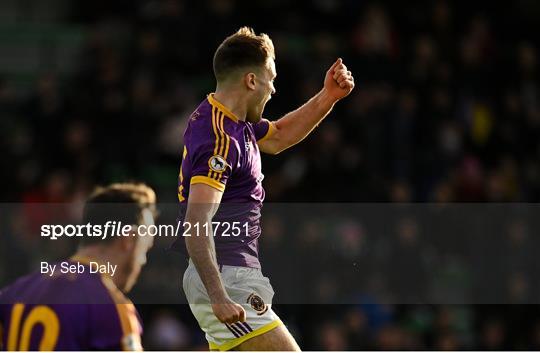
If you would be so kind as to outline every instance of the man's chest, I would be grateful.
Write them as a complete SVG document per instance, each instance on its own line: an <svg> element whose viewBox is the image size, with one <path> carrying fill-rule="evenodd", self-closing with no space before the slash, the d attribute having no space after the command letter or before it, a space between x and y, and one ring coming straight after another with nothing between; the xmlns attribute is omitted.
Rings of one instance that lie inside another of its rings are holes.
<svg viewBox="0 0 540 353"><path fill-rule="evenodd" d="M232 173L235 178L249 179L259 183L262 181L261 160L260 152L253 131L252 131L247 127L238 132L236 136L238 142L239 152L238 164L236 170Z"/></svg>

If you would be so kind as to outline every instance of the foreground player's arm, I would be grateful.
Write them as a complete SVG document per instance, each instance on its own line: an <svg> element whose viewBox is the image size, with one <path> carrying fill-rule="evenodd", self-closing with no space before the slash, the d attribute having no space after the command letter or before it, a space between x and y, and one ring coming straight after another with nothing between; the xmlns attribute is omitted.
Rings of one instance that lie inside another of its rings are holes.
<svg viewBox="0 0 540 353"><path fill-rule="evenodd" d="M330 112L336 102L345 97L351 92L354 87L354 80L351 72L347 70L341 59L338 59L326 73L323 88L306 103L294 111L290 112L275 122L271 122L272 126L267 137L261 139L258 143L260 150L266 153L272 154L276 154L302 141Z"/></svg>
<svg viewBox="0 0 540 353"><path fill-rule="evenodd" d="M185 220L186 224L191 226L191 236L186 236L185 240L188 253L193 262L209 296L214 314L221 322L232 323L239 321L245 321L245 311L241 306L233 302L227 294L222 282L218 269L215 249L213 237L212 220L220 204L223 192L206 184L199 183L191 185L189 194L187 210ZM196 228L201 232L199 237L196 233ZM194 225L200 225L195 228Z"/></svg>

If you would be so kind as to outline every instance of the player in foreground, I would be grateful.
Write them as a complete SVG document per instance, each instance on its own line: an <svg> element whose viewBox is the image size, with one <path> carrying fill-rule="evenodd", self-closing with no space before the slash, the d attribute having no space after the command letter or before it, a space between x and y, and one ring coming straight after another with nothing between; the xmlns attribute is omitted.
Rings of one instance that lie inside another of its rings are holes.
<svg viewBox="0 0 540 353"><path fill-rule="evenodd" d="M0 292L0 321L1 325L0 346L7 350L66 350L70 351L85 350L142 350L140 337L142 329L135 307L121 292L128 293L135 283L146 260L147 251L152 247L153 238L139 236L135 233L139 224L153 225L156 197L154 191L144 184L121 183L96 189L85 205L83 224L104 225L109 219L132 225L130 237L108 237L104 240L84 237L76 254L67 262L71 265L82 264L85 273L61 274L59 268L54 275L35 273L21 278ZM115 275L89 273L89 262L104 264L118 265Z"/></svg>
<svg viewBox="0 0 540 353"><path fill-rule="evenodd" d="M271 154L276 154L300 142L327 116L335 103L349 94L354 87L353 77L340 59L331 65L324 78L323 88L305 104L274 122L261 118L265 105L275 92L274 83L276 76L274 48L271 39L266 34L256 35L251 28L244 27L224 40L215 53L213 65L217 84L216 92L208 96L191 115L184 137L185 146L179 180L178 198L181 204L188 204L183 219L186 231L185 244L191 261L184 275L184 290L193 313L206 335L211 350L299 350L297 343L270 307L274 293L268 279L262 275L258 255L258 238L261 233L260 213L264 196L262 180L260 151ZM173 247L182 248L184 240L178 240ZM199 236L195 233L214 234L215 236Z"/></svg>

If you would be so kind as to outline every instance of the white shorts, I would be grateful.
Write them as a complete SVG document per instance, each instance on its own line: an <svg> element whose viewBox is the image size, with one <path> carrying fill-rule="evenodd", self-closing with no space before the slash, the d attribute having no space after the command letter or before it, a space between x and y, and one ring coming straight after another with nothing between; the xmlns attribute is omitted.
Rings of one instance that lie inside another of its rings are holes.
<svg viewBox="0 0 540 353"><path fill-rule="evenodd" d="M189 265L184 274L183 281L183 288L191 309L201 328L205 333L210 349L224 351L229 350L249 339L265 333L281 325L281 321L271 308L274 292L268 278L264 277L260 269L222 265L220 270L223 283L229 297L235 302L242 305L246 312L246 322L242 323L228 324L221 323L213 313L207 292L194 265L190 259Z"/></svg>

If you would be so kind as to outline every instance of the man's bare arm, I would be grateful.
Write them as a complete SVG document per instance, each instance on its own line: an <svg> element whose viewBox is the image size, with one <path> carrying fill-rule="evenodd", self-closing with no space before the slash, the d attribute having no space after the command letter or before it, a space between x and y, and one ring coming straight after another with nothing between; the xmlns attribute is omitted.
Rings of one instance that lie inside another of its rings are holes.
<svg viewBox="0 0 540 353"><path fill-rule="evenodd" d="M277 121L273 122L273 131L270 136L264 139L258 143L259 147L263 152L271 154L276 154L298 143L308 136L313 130L330 112L336 102L345 97L351 92L354 87L354 80L351 73L342 62L339 58L330 68L326 73L324 83L323 89L303 105L297 109L287 114Z"/></svg>
<svg viewBox="0 0 540 353"><path fill-rule="evenodd" d="M221 322L233 323L239 321L245 321L245 312L241 306L233 302L229 297L224 287L219 273L213 236L212 219L217 211L222 197L223 192L205 184L193 184L190 188L186 216L184 222L191 227L191 236L185 237L187 251L206 289L210 299L214 313ZM195 228L200 232L197 237Z"/></svg>

